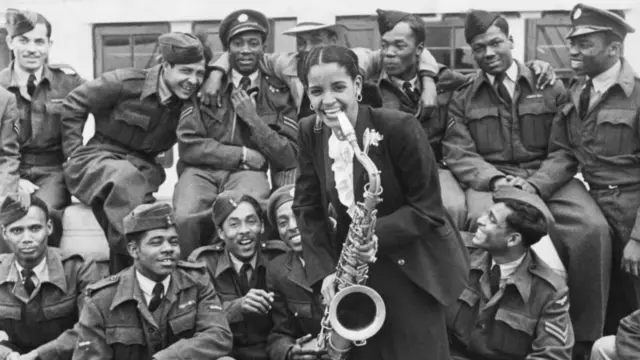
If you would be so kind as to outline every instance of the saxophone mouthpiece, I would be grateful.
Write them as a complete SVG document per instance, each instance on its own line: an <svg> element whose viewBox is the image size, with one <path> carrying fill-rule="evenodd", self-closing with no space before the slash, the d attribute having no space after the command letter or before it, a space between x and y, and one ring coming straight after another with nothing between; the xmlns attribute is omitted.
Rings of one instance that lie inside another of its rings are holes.
<svg viewBox="0 0 640 360"><path fill-rule="evenodd" d="M350 136L355 136L355 132L354 128L349 119L345 113L341 111L336 115L339 122L340 127L345 137L350 140Z"/></svg>

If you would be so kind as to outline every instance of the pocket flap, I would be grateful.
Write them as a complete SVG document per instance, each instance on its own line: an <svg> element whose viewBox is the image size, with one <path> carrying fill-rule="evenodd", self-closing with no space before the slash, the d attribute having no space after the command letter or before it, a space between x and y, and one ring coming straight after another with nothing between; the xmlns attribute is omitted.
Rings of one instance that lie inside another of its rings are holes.
<svg viewBox="0 0 640 360"><path fill-rule="evenodd" d="M59 115L62 113L63 107L63 102L62 104L63 99L53 99L48 101L45 105L46 113L49 114L55 115Z"/></svg>
<svg viewBox="0 0 640 360"><path fill-rule="evenodd" d="M469 305L469 306L474 307L478 302L481 296L477 293L468 288L465 288L461 295L459 296L459 300L463 301Z"/></svg>
<svg viewBox="0 0 640 360"><path fill-rule="evenodd" d="M632 109L603 109L598 112L597 119L597 124L608 123L618 125L626 125L632 128L636 118L637 111Z"/></svg>
<svg viewBox="0 0 640 360"><path fill-rule="evenodd" d="M75 294L71 294L73 295L62 299L56 303L46 306L42 308L45 318L49 319L53 319L71 316L77 313L77 301Z"/></svg>
<svg viewBox="0 0 640 360"><path fill-rule="evenodd" d="M532 100L526 100L521 102L518 109L520 114L522 115L526 114L535 115L545 114L554 112L554 110L549 108L543 98Z"/></svg>
<svg viewBox="0 0 640 360"><path fill-rule="evenodd" d="M128 124L139 127L146 131L149 127L150 120L150 116L141 114L127 109L123 109L115 114L115 119L121 121L122 121Z"/></svg>
<svg viewBox="0 0 640 360"><path fill-rule="evenodd" d="M310 303L294 302L289 302L288 306L291 311L294 315L295 317L300 318L311 318L312 316L312 307Z"/></svg>
<svg viewBox="0 0 640 360"><path fill-rule="evenodd" d="M496 314L495 320L502 322L513 329L532 335L534 334L537 323L537 320L531 318L525 315L508 309L500 308Z"/></svg>
<svg viewBox="0 0 640 360"><path fill-rule="evenodd" d="M470 120L477 120L490 116L497 117L498 115L498 108L494 106L495 107L483 107L473 108L469 109L468 114L469 121Z"/></svg>
<svg viewBox="0 0 640 360"><path fill-rule="evenodd" d="M277 122L278 118L278 114L275 112L266 112L264 113L258 112L258 114L265 124L270 125L275 125Z"/></svg>
<svg viewBox="0 0 640 360"><path fill-rule="evenodd" d="M21 306L17 304L13 306L4 304L0 304L0 318L4 319L21 320Z"/></svg>
<svg viewBox="0 0 640 360"><path fill-rule="evenodd" d="M107 344L111 344L120 343L126 345L146 345L146 342L143 329L134 327L110 327L106 329L106 340Z"/></svg>
<svg viewBox="0 0 640 360"><path fill-rule="evenodd" d="M196 317L197 313L195 307L190 307L190 311L185 312L173 318L169 319L169 323L172 330L175 335L179 334L186 331L195 330L196 321Z"/></svg>

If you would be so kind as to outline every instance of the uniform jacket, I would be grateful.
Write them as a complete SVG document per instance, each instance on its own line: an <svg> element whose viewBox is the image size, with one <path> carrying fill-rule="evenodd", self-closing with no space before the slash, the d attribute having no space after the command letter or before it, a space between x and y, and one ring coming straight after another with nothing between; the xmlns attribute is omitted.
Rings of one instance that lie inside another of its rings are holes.
<svg viewBox="0 0 640 360"><path fill-rule="evenodd" d="M187 105L183 111L178 129L178 136L180 159L184 166L199 166L219 170L239 171L242 157L242 145L262 153L275 171L295 168L297 164L297 113L289 89L279 81L273 81L272 77L259 69L260 74L258 78L259 88L256 100L256 111L262 121L252 127L237 117L230 99L233 86L230 75L225 83L220 95L218 105L210 107L198 105L195 101Z"/></svg>
<svg viewBox="0 0 640 360"><path fill-rule="evenodd" d="M363 132L368 128L376 130L383 137L378 146L370 148L369 155L381 174L382 196L383 200L377 207L378 214L375 232L379 240L378 258L385 256L419 287L426 291L442 304L449 304L458 297L468 274L467 255L458 232L454 230L450 217L444 209L440 195L437 166L425 133L414 117L396 110L372 108L360 105L355 130L361 149ZM293 207L304 244L303 250L309 284L316 286L328 275L334 272L351 220L337 194L327 145L331 130L326 125L314 131L315 115L302 119L299 136L300 152L299 161L301 174L296 184L296 196ZM361 202L367 173L359 162L354 160L353 166L355 202ZM336 236L332 236L329 227L328 204L337 211L337 227Z"/></svg>
<svg viewBox="0 0 640 360"><path fill-rule="evenodd" d="M564 174L570 171L563 162L559 162L549 153L549 144L552 132L552 124L556 113L566 103L566 92L561 82L556 82L552 87L548 87L543 90L537 90L535 76L529 68L518 63L518 74L513 104L509 106L500 100L486 75L480 69L473 79L454 93L449 105L449 119L443 143L445 160L449 168L456 176L461 183L479 191L489 191L491 179L525 169L527 180L536 187L543 199L547 198L567 181Z"/></svg>
<svg viewBox="0 0 640 360"><path fill-rule="evenodd" d="M324 314L324 306L320 295L313 292L306 279L306 271L299 258L300 254L290 251L288 253L278 256L267 265L267 288L274 293L274 301L272 313L273 327L268 338L267 349L270 360L286 360L287 353L295 344L295 340L309 334L317 336L321 329L321 321Z"/></svg>
<svg viewBox="0 0 640 360"><path fill-rule="evenodd" d="M285 82L291 92L299 113L304 95L304 87L298 76L298 68L299 58L298 53L294 52L288 53L277 53L265 54L261 62L261 67L265 69L266 73L279 79ZM356 54L359 60L361 72L366 79L377 78L383 70L382 55L380 50L373 51L365 48L354 48L353 50ZM421 55L419 68L423 73L434 76L438 73L439 67L435 59L429 51L425 49ZM226 73L231 69L228 53L224 53L222 56L210 65Z"/></svg>
<svg viewBox="0 0 640 360"><path fill-rule="evenodd" d="M0 88L0 196L17 191L18 189L19 176L18 171L20 163L20 152L19 139L20 121L15 97L7 90Z"/></svg>
<svg viewBox="0 0 640 360"><path fill-rule="evenodd" d="M553 144L561 154L558 158L575 167L579 163L584 178L590 185L599 187L633 185L640 183L640 124L640 78L628 62L622 58L622 67L616 83L597 101L591 104L585 119L580 119L578 114L580 94L586 81L585 77L573 78L569 87L570 101L561 110L558 122L559 131ZM632 239L640 241L640 221L636 221L631 234Z"/></svg>
<svg viewBox="0 0 640 360"><path fill-rule="evenodd" d="M49 278L40 284L29 297L23 285L15 265L15 258L13 254L0 254L0 330L6 332L9 338L8 343L25 354L37 348L40 359L68 359L71 355L76 342L71 330L78 319L79 313L83 305L83 292L88 285L100 279L100 275L93 260L85 259L77 254L64 253L55 248L48 248L45 260ZM0 360L12 351L6 346L0 343Z"/></svg>
<svg viewBox="0 0 640 360"><path fill-rule="evenodd" d="M574 335L569 313L568 287L563 279L538 258L533 251L529 251L515 272L492 298L489 281L491 262L491 255L486 250L474 250L471 255L471 269L468 283L457 302L447 309L447 325L452 345L452 356L458 355L462 358L495 360L536 359L571 359L571 350L574 344Z"/></svg>
<svg viewBox="0 0 640 360"><path fill-rule="evenodd" d="M230 324L234 339L234 348L231 356L239 360L248 360L267 359L266 348L266 342L267 336L272 326L271 316L252 315L248 316L243 314L241 310L242 294L236 279L236 273L223 243L218 243L213 245L198 248L190 255L189 260L204 263L216 289L220 295L226 317ZM249 287L266 290L266 270L267 262L274 257L287 251L286 245L280 240L261 242L255 269L253 269Z"/></svg>
<svg viewBox="0 0 640 360"><path fill-rule="evenodd" d="M62 150L62 136L60 118L62 111L62 102L67 95L85 81L71 67L64 65L45 64L41 81L37 86L33 96L30 101L20 92L20 85L14 72L14 62L11 65L0 72L0 85L13 93L17 101L20 117L20 142L23 155L22 162L33 165L59 165L63 163ZM32 127L32 135L29 139L25 129L25 122L30 122Z"/></svg>
<svg viewBox="0 0 640 360"><path fill-rule="evenodd" d="M408 113L417 117L427 134L437 163L442 162L442 141L446 129L447 119L447 110L448 104L454 90L467 82L467 76L461 74L441 66L440 70L437 77L437 107L434 109L424 109L420 102L414 103L405 92L402 88L395 84L385 71L383 71L378 82L383 102L382 107L386 108L395 109Z"/></svg>
<svg viewBox="0 0 640 360"><path fill-rule="evenodd" d="M168 301L168 311L165 324L157 325L145 302L144 296L137 282L134 267L127 268L118 274L102 280L88 288L86 302L79 319L74 329L78 338L78 344L73 355L73 359L155 360L196 359L215 359L227 355L232 346L232 336L216 292L203 265L179 262L177 267L171 275L171 282L163 301ZM160 328L165 329L165 333L160 332Z"/></svg>
<svg viewBox="0 0 640 360"><path fill-rule="evenodd" d="M82 130L90 112L95 118L96 136L86 145L126 153L133 153L152 159L158 154L171 148L176 143L176 130L180 113L180 108L170 109L160 104L158 92L158 82L161 78L161 64L148 69L118 69L104 74L94 80L84 83L69 94L63 102L62 116L63 150L65 158L72 156L75 151L82 147Z"/></svg>
<svg viewBox="0 0 640 360"><path fill-rule="evenodd" d="M640 351L640 310L637 310L621 320L616 336L615 347L616 348L617 360L636 360Z"/></svg>

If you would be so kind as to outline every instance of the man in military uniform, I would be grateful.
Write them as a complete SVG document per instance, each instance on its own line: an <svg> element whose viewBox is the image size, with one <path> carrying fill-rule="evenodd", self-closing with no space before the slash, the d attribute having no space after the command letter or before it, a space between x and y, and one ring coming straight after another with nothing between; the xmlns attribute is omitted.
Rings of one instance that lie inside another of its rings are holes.
<svg viewBox="0 0 640 360"><path fill-rule="evenodd" d="M180 247L173 219L173 211L170 205L161 203L139 205L123 219L124 234L127 238L127 248L135 264L116 275L100 281L88 287L85 304L75 329L78 340L72 359L128 360L218 359L228 354L232 347L232 336L218 297L203 265L179 261Z"/></svg>
<svg viewBox="0 0 640 360"><path fill-rule="evenodd" d="M594 343L593 346L590 359L593 360L636 360L640 353L640 310L636 310L631 314L621 320L616 334L603 337Z"/></svg>
<svg viewBox="0 0 640 360"><path fill-rule="evenodd" d="M176 141L176 130L180 117L181 104L190 99L200 86L204 76L205 62L202 43L191 34L170 33L159 37L159 49L163 59L162 63L149 69L119 69L104 74L100 77L77 88L66 97L63 103L62 123L64 156L68 159L64 166L64 174L71 193L84 203L91 207L107 238L111 249L110 270L112 274L128 266L131 262L125 249L125 243L122 233L122 219L138 205L154 201L153 194L165 180L164 168L154 160L157 155L172 148ZM94 137L83 147L82 130L90 112L95 117L96 131Z"/></svg>
<svg viewBox="0 0 640 360"><path fill-rule="evenodd" d="M189 257L190 261L205 262L216 289L220 294L225 315L230 324L234 339L234 346L231 356L238 360L253 360L268 359L266 348L267 335L272 327L270 312L273 306L274 294L266 289L266 263L277 255L286 252L287 248L285 244L278 240L259 243L260 235L263 231L262 210L257 200L236 190L228 190L220 194L215 201L213 207L214 220L222 243L198 248Z"/></svg>
<svg viewBox="0 0 640 360"><path fill-rule="evenodd" d="M86 259L77 254L64 253L57 249L47 246L47 240L54 229L46 202L22 190L20 193L11 193L0 200L0 228L11 253L0 255L0 303L2 307L0 314L0 330L6 333L8 339L0 342L0 359L16 360L57 359L67 359L71 357L76 342L71 330L76 322L83 304L83 292L88 285L101 278L93 260Z"/></svg>
<svg viewBox="0 0 640 360"><path fill-rule="evenodd" d="M571 178L576 169L562 161L560 152L549 151L552 123L556 114L567 101L564 86L559 82L542 90L537 89L535 77L531 70L511 58L512 42L506 20L498 14L481 11L473 11L468 14L465 25L465 35L480 69L474 79L454 93L449 106L449 119L443 143L447 165L465 187L470 231L475 231L477 217L493 204L491 191L506 186L519 187L542 198L548 206L555 219L555 226L550 226L550 237L567 271L572 302L571 316L576 332L576 342L593 342L602 335L609 286L610 266L610 235L604 216L579 180Z"/></svg>
<svg viewBox="0 0 640 360"><path fill-rule="evenodd" d="M478 229L471 242L471 266L468 284L456 303L447 309L447 326L449 330L452 360L481 359L489 360L537 358L570 360L574 339L573 327L569 315L569 299L567 286L563 279L544 263L530 248L546 234L551 216L548 209L539 197L513 187L503 187L494 194L494 203L488 212L478 219Z"/></svg>
<svg viewBox="0 0 640 360"><path fill-rule="evenodd" d="M288 89L276 82L259 67L259 59L263 57L269 26L267 18L262 13L251 10L239 10L224 18L220 28L220 39L232 58L233 68L226 81L217 106L187 107L178 128L178 137L180 157L179 172L180 176L174 195L178 229L185 257L193 250L211 240L211 235L215 230L212 222L211 207L218 193L224 190L237 189L255 198L264 206L268 198L270 186L266 170L270 168L274 174L294 170L297 166L297 125L295 104ZM294 181L273 178L274 187Z"/></svg>
<svg viewBox="0 0 640 360"><path fill-rule="evenodd" d="M267 266L267 288L274 294L271 315L273 322L273 327L268 338L267 349L270 360L316 360L321 353L303 347L307 341L313 346L316 337L320 331L322 318L324 314L324 308L320 293L314 294L306 279L305 265L302 255L302 242L295 217L292 210L295 185L289 185L280 188L271 195L267 208L267 217L272 226L277 229L280 239L286 243L290 249L288 253L275 257Z"/></svg>
<svg viewBox="0 0 640 360"><path fill-rule="evenodd" d="M261 68L270 76L281 80L289 88L294 99L299 119L314 114L303 86L298 77L298 72L308 52L315 47L339 43L346 29L343 25L323 23L316 21L302 21L292 28L284 32L285 35L296 36L298 52L265 54L260 63ZM424 90L421 99L423 105L427 107L435 106L436 100L436 88L434 79L439 70L438 65L429 51L425 49L420 55L419 66L421 83ZM222 77L232 69L229 54L225 53L217 60L209 65L213 71L202 89L204 93L203 100L216 96L222 84ZM382 71L382 52L361 48L353 48L359 60L361 71L365 79L376 79Z"/></svg>
<svg viewBox="0 0 640 360"><path fill-rule="evenodd" d="M69 92L85 81L73 69L66 65L54 65L47 62L52 43L51 38L52 28L50 23L43 15L34 12L9 9L5 12L8 34L8 44L16 60L0 72L0 86L12 92L17 101L20 117L16 127L19 132L20 164L18 172L20 189L36 195L48 205L55 230L49 238L50 245L58 246L62 233L62 224L61 220L63 209L72 201L64 180L62 165L64 161L62 150L62 138L60 120L63 100Z"/></svg>
<svg viewBox="0 0 640 360"><path fill-rule="evenodd" d="M570 100L561 110L557 145L564 150L562 158L571 164L579 163L584 179L589 185L591 195L605 215L612 230L612 280L606 333L614 332L620 319L640 307L640 223L637 219L640 208L640 141L638 137L640 98L640 81L630 64L622 57L623 43L626 34L635 31L623 18L611 12L580 4L575 6L570 15L573 27L569 33L571 64L577 76L571 82L569 90ZM593 221L590 215L577 213L588 221ZM589 281L594 280L583 272L579 276ZM594 261L585 261L590 265L582 270L592 268Z"/></svg>

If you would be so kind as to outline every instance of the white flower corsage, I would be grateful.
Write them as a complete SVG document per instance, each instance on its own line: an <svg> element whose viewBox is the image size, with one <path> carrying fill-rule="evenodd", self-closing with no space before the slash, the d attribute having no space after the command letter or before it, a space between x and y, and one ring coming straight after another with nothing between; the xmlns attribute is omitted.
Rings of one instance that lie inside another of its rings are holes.
<svg viewBox="0 0 640 360"><path fill-rule="evenodd" d="M363 143L364 147L363 151L367 154L368 154L369 148L372 146L378 146L380 141L383 140L383 136L376 131L371 129L367 128L364 133L363 136Z"/></svg>

